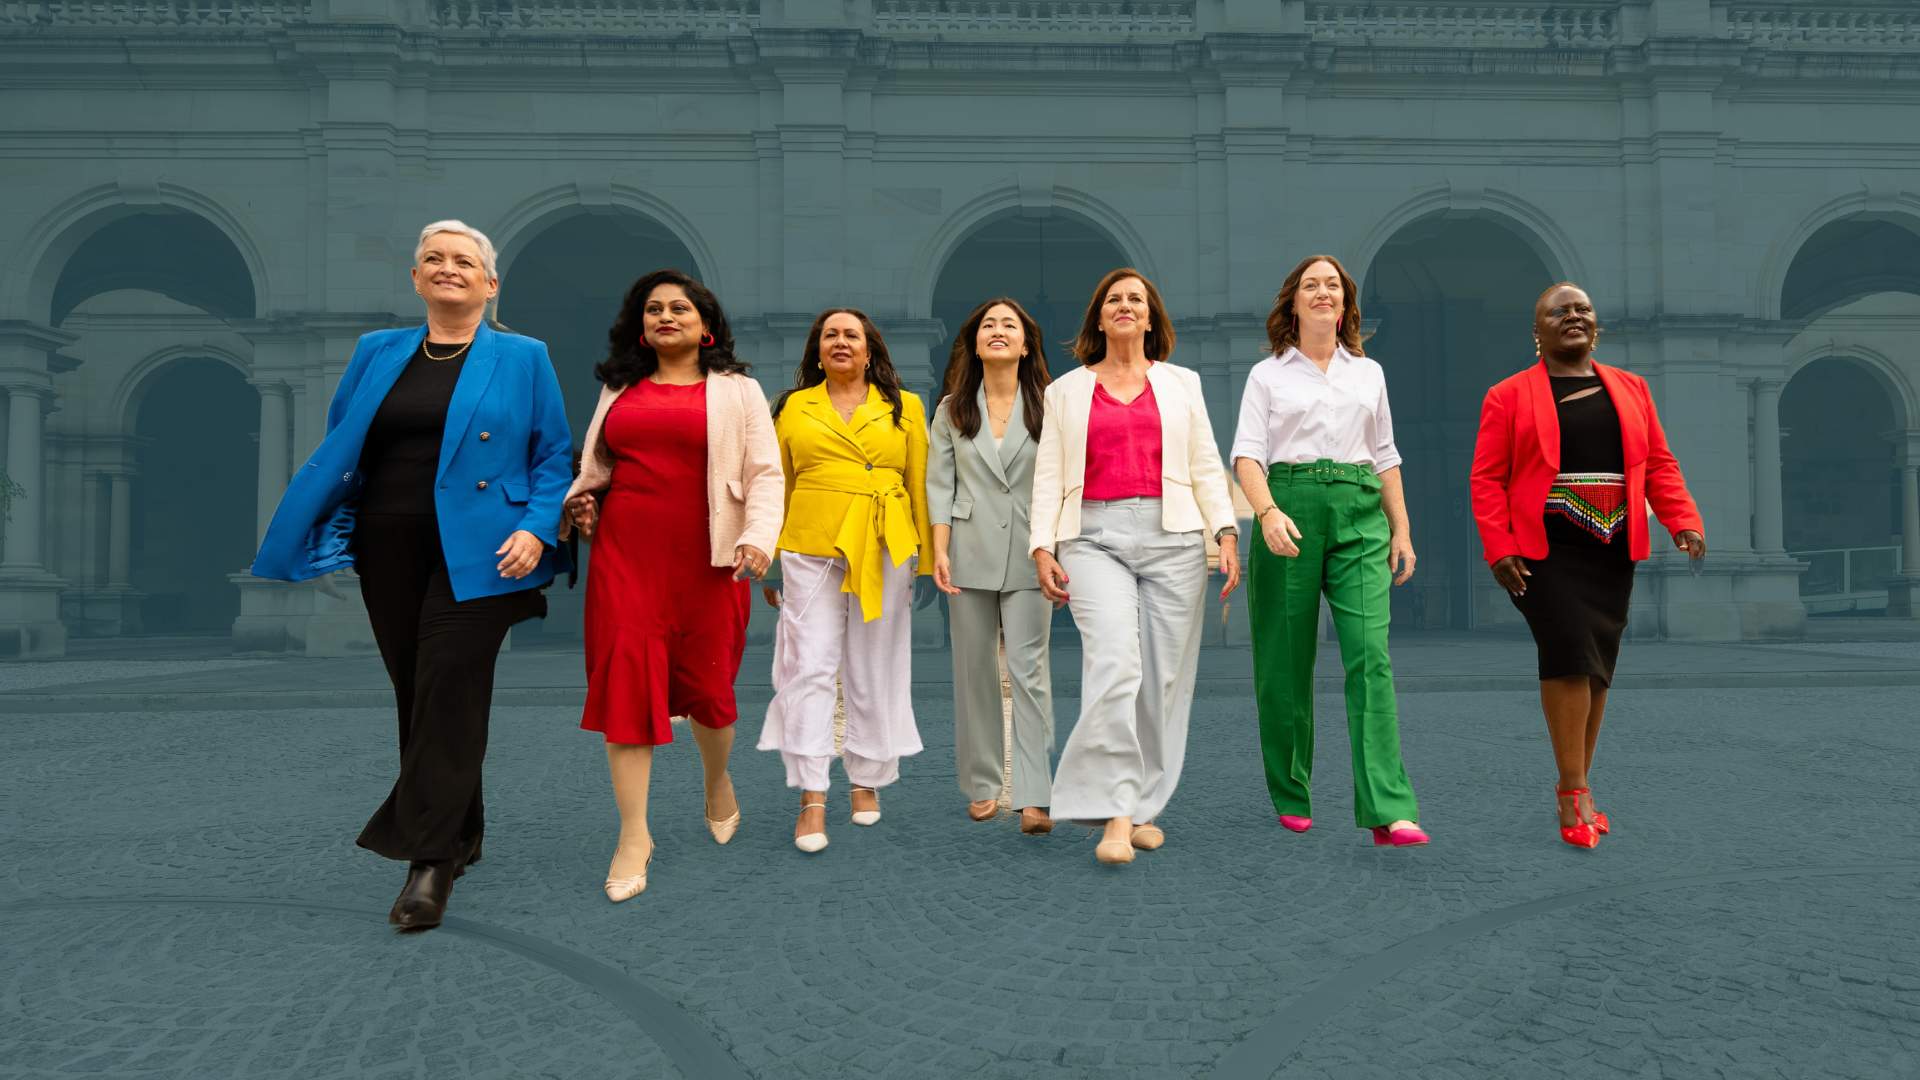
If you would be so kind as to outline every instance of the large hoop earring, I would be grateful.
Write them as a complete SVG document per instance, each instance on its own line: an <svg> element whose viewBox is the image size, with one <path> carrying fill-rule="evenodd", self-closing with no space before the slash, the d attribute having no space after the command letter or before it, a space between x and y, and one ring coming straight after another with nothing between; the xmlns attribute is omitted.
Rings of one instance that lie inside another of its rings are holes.
<svg viewBox="0 0 1920 1080"><path fill-rule="evenodd" d="M715 344L715 340L712 334L709 332L703 334L700 344L702 348L707 348L711 347Z"/></svg>

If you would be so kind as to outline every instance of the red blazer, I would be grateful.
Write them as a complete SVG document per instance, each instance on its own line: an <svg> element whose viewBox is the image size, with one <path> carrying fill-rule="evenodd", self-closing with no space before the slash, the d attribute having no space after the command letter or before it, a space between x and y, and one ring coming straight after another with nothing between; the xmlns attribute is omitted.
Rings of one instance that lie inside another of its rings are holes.
<svg viewBox="0 0 1920 1080"><path fill-rule="evenodd" d="M1492 386L1484 399L1470 480L1471 502L1488 564L1512 555L1538 560L1549 553L1544 523L1545 504L1560 463L1560 434L1556 405L1545 363L1540 362ZM1626 468L1627 526L1630 558L1641 561L1651 554L1645 507L1649 504L1674 537L1688 529L1705 535L1701 516L1666 440L1645 379L1627 371L1596 362L1594 366L1619 415Z"/></svg>

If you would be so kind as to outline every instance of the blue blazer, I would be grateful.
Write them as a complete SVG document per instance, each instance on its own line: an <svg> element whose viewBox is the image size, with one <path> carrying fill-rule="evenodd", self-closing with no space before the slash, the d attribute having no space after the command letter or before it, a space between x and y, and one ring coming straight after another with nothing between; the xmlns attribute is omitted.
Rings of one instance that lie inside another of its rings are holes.
<svg viewBox="0 0 1920 1080"><path fill-rule="evenodd" d="M571 481L571 437L558 382L544 342L495 330L482 324L457 379L448 410L434 496L443 551L456 601L540 587L550 583L561 563L557 534L565 494ZM377 331L361 337L328 410L327 434L303 467L291 478L252 566L254 576L278 580L301 581L353 566L351 544L356 499L363 482L358 460L373 416L428 332L421 328ZM527 530L548 546L538 566L523 579L504 578L498 573L496 551L515 530Z"/></svg>

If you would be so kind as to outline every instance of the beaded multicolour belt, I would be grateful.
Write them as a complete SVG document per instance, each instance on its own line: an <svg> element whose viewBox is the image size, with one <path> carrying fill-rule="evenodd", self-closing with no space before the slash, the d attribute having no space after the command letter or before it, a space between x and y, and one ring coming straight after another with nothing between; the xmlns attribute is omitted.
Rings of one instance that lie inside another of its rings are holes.
<svg viewBox="0 0 1920 1080"><path fill-rule="evenodd" d="M1593 472L1557 474L1546 501L1546 514L1559 514L1603 542L1611 542L1620 532L1627 520L1625 474Z"/></svg>

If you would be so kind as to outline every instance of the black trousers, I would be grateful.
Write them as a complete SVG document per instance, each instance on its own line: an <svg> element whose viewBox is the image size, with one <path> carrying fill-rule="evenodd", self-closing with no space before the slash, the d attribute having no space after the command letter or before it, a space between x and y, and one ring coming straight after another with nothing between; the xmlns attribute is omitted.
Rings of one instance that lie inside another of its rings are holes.
<svg viewBox="0 0 1920 1080"><path fill-rule="evenodd" d="M434 515L361 515L353 537L354 559L372 629L396 695L401 770L391 792L358 837L358 845L389 858L406 861L441 861L463 857L483 833L482 772L496 659L508 629L519 620L546 615L545 595L536 588L460 602L454 600Z"/></svg>

